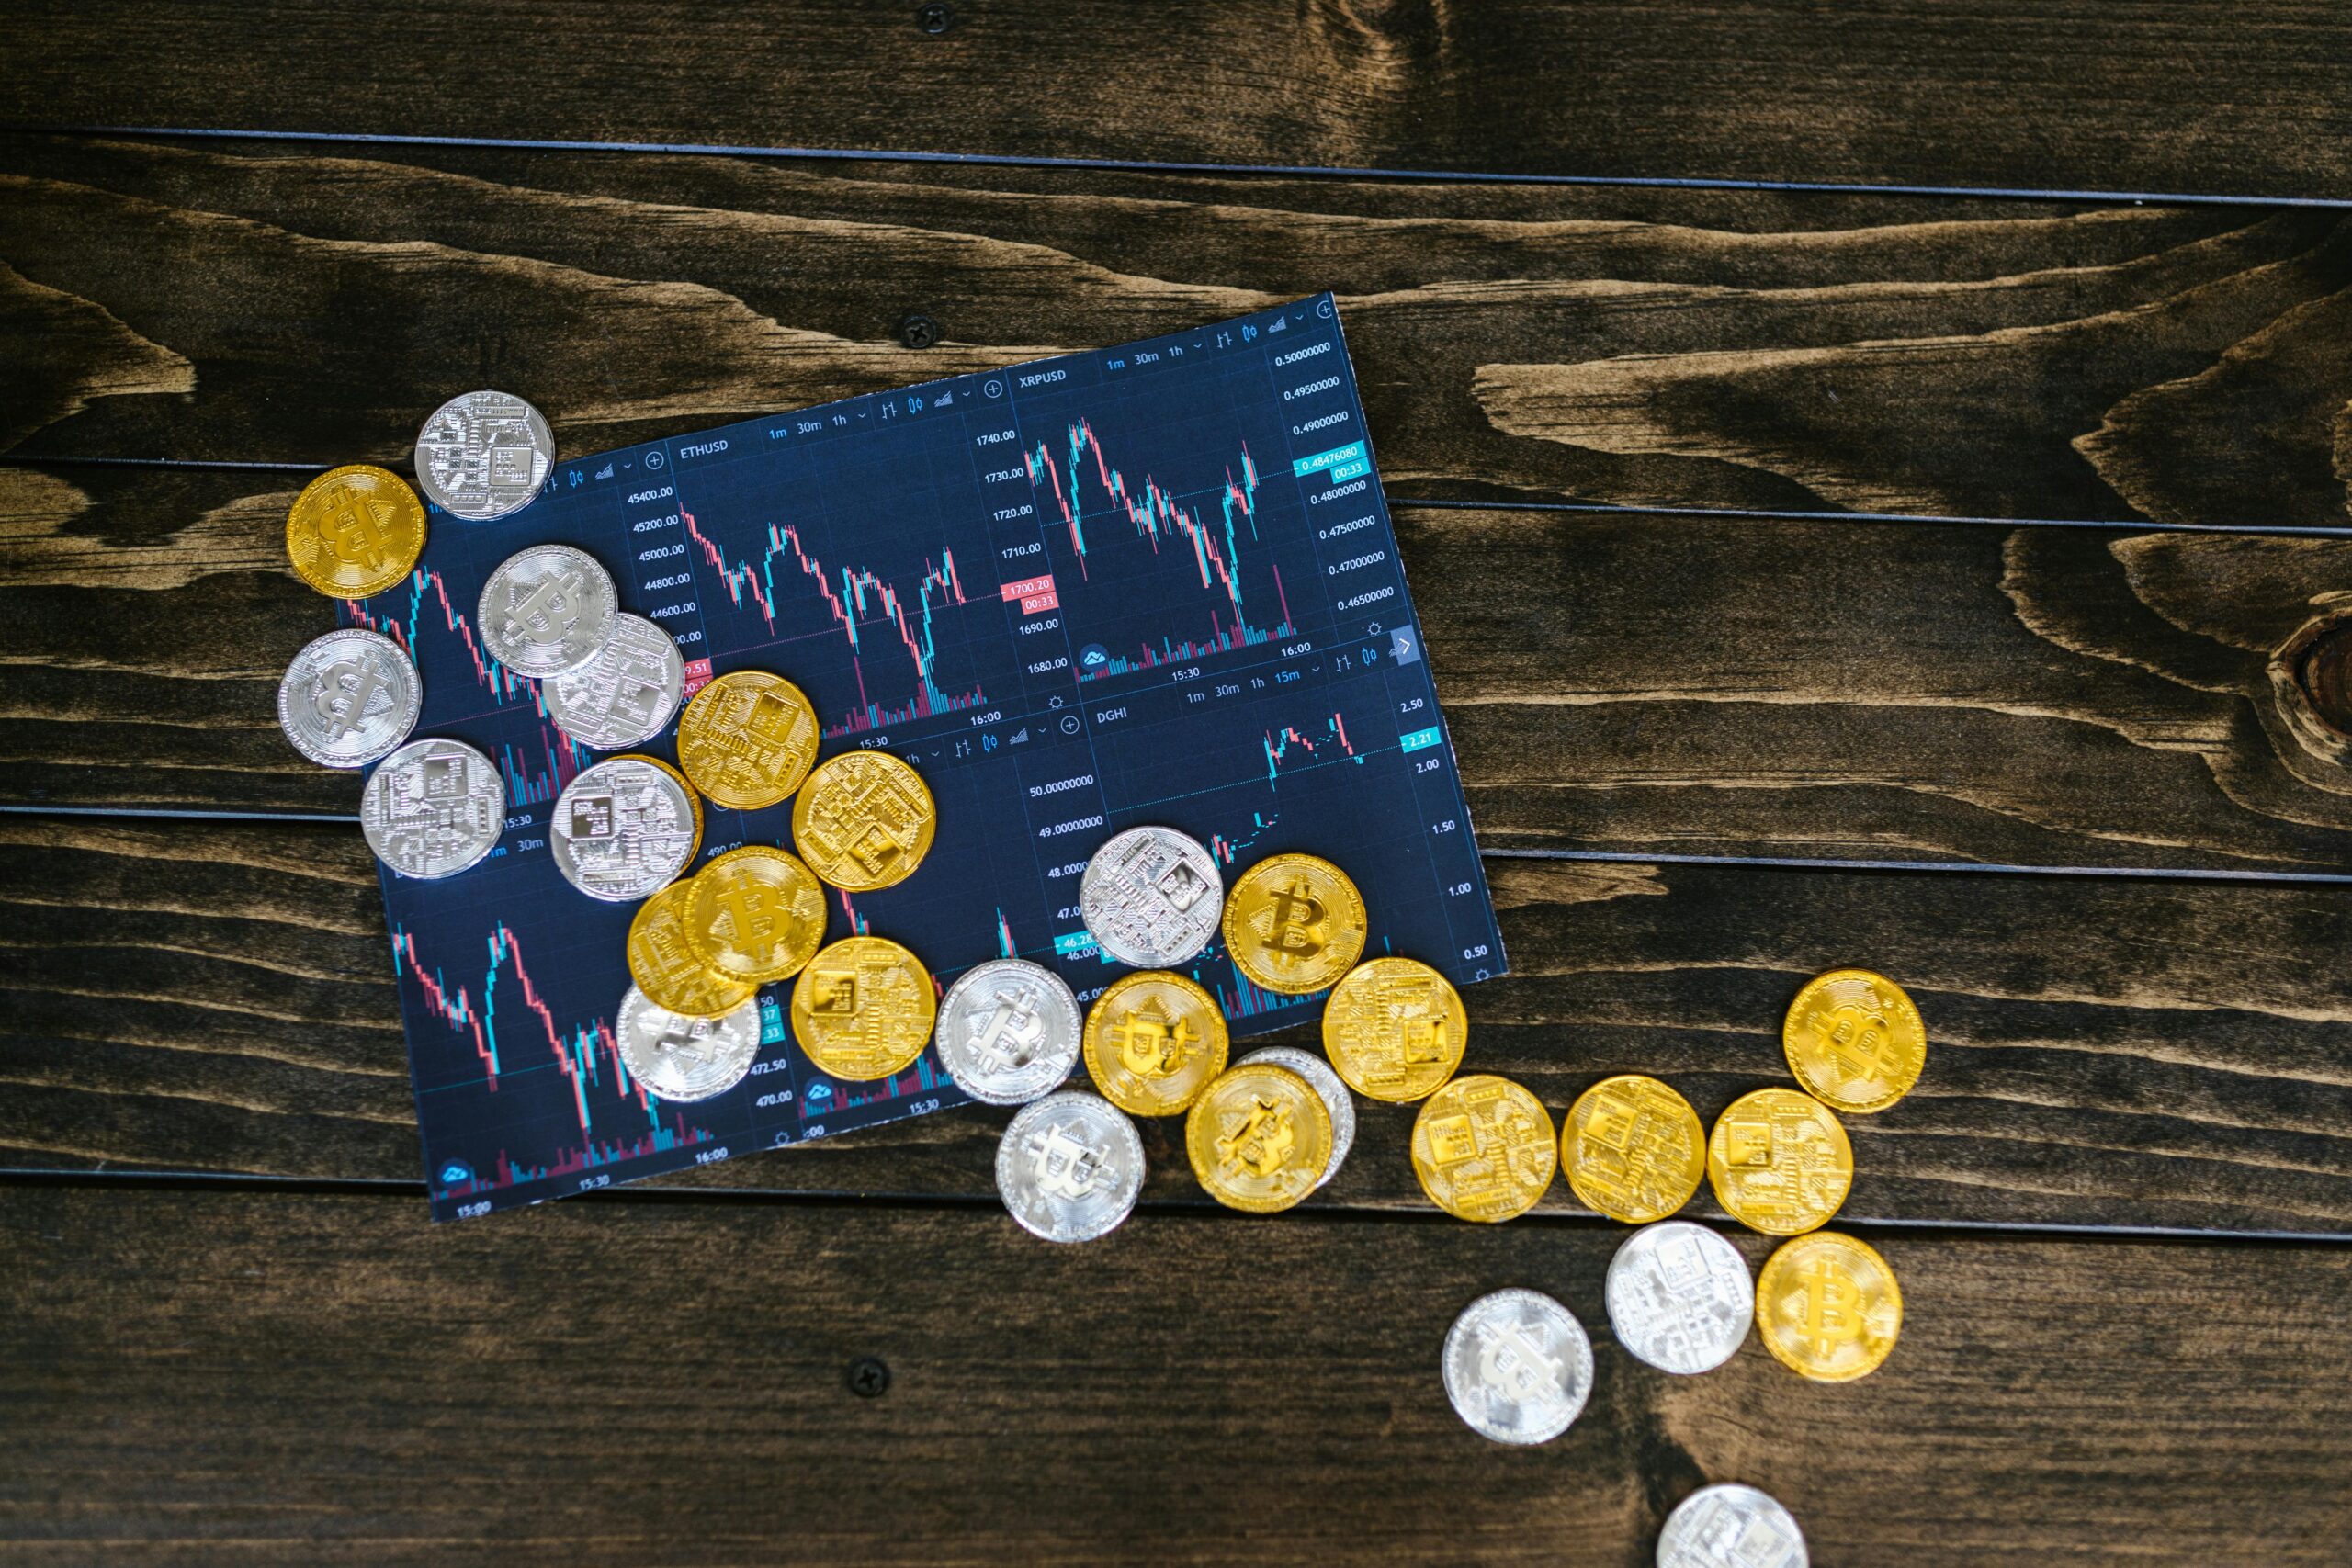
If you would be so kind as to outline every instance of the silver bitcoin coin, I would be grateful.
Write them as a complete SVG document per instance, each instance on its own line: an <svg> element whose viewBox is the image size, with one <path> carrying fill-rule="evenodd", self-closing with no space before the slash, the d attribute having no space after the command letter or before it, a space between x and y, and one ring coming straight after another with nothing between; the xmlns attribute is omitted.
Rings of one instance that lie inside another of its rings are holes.
<svg viewBox="0 0 2352 1568"><path fill-rule="evenodd" d="M1593 1385L1594 1361L1589 1337L1570 1311L1550 1296L1527 1289L1504 1289L1477 1299L1461 1313L1446 1337L1442 1359L1443 1379L1450 1400L1460 1417L1480 1435L1499 1442L1527 1445L1545 1442L1563 1433L1582 1411Z"/></svg>
<svg viewBox="0 0 2352 1568"><path fill-rule="evenodd" d="M656 1006L632 985L624 997L617 1011L615 1032L621 1058L632 1078L650 1094L665 1100L688 1102L710 1099L734 1087L747 1076L758 1054L762 1032L758 1002L755 998L716 1018L687 1017Z"/></svg>
<svg viewBox="0 0 2352 1568"><path fill-rule="evenodd" d="M1642 1227L1620 1246L1606 1274L1605 1301L1612 1330L1623 1348L1640 1360L1668 1372L1694 1375L1727 1362L1747 1337L1753 1320L1755 1293L1751 1274L1737 1249L1716 1231L1690 1222L1668 1221Z"/></svg>
<svg viewBox="0 0 2352 1568"><path fill-rule="evenodd" d="M330 768L357 768L388 755L407 739L421 711L422 683L413 664L395 642L372 631L355 628L329 632L303 647L289 664L277 693L278 722L290 743L308 759Z"/></svg>
<svg viewBox="0 0 2352 1568"><path fill-rule="evenodd" d="M597 658L616 633L618 618L615 585L602 566L586 553L568 546L547 544L525 548L492 569L477 604L477 625L487 650L514 673L537 678L555 676L581 669Z"/></svg>
<svg viewBox="0 0 2352 1568"><path fill-rule="evenodd" d="M414 449L414 466L420 488L433 503L457 515L476 520L494 519L516 511L537 496L552 468L556 449L550 429L541 413L525 400L504 392L484 389L461 394L438 408L422 426Z"/></svg>
<svg viewBox="0 0 2352 1568"><path fill-rule="evenodd" d="M1345 1084L1324 1058L1295 1047L1272 1046L1260 1049L1238 1058L1235 1066L1261 1061L1286 1067L1306 1079L1325 1106L1331 1126L1331 1150L1317 1186L1326 1185L1340 1168L1352 1146L1356 1130L1356 1117L1352 1100Z"/></svg>
<svg viewBox="0 0 2352 1568"><path fill-rule="evenodd" d="M1677 1506L1665 1522L1657 1551L1657 1568L1809 1568L1809 1553L1802 1532L1789 1510L1770 1495L1751 1486L1725 1483L1702 1487Z"/></svg>
<svg viewBox="0 0 2352 1568"><path fill-rule="evenodd" d="M621 612L603 649L582 667L547 681L539 689L551 718L574 741L597 750L617 750L638 746L661 732L674 715L684 695L684 663L674 640L652 622Z"/></svg>
<svg viewBox="0 0 2352 1568"><path fill-rule="evenodd" d="M1006 959L979 964L955 981L940 1002L935 1034L939 1058L957 1085L976 1100L1001 1105L1024 1104L1057 1088L1072 1071L1081 1046L1081 1012L1069 986L1055 973L1025 960Z"/></svg>
<svg viewBox="0 0 2352 1568"><path fill-rule="evenodd" d="M421 880L454 875L481 862L497 844L503 829L506 797L504 783L492 761L471 746L447 738L430 738L407 743L386 758L368 778L359 809L364 836L374 854L399 874Z"/></svg>
<svg viewBox="0 0 2352 1568"><path fill-rule="evenodd" d="M1001 1140L996 1163L997 1184L1006 1209L1023 1228L1050 1242L1079 1242L1097 1238L1117 1226L1135 1207L1145 1172L1143 1144L1131 1120L1107 1101L1084 1091L1068 1090L1039 1099L1014 1115Z"/></svg>
<svg viewBox="0 0 2352 1568"><path fill-rule="evenodd" d="M685 784L665 768L635 757L620 757L600 762L578 773L557 798L549 828L550 851L559 871L572 886L592 897L611 903L645 898L674 880L688 865L700 839L696 806Z"/></svg>
<svg viewBox="0 0 2352 1568"><path fill-rule="evenodd" d="M1189 961L1206 947L1219 928L1224 891L1221 875L1210 852L1195 839L1167 827L1144 826L1118 833L1100 847L1087 863L1080 886L1081 913L1088 929L1103 952L1118 961L1139 967L1166 967Z"/></svg>

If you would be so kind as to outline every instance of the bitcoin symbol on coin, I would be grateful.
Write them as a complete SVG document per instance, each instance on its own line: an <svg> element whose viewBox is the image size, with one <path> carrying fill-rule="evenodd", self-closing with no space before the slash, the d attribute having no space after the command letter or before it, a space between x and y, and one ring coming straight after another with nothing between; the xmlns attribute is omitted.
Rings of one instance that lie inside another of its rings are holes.
<svg viewBox="0 0 2352 1568"><path fill-rule="evenodd" d="M510 584L505 616L512 635L541 642L561 635L578 619L577 599L581 584L576 574L553 573L544 578L526 593L517 594L517 585Z"/></svg>
<svg viewBox="0 0 2352 1568"><path fill-rule="evenodd" d="M1802 1322L1804 1343L1815 1356L1826 1359L1843 1344L1855 1338L1860 1331L1860 1291L1853 1280L1826 1258L1815 1261L1802 1278L1806 1298Z"/></svg>
<svg viewBox="0 0 2352 1568"><path fill-rule="evenodd" d="M1033 1060L1045 1037L1045 1022L1033 1000L1021 993L999 993L986 1025L970 1040L970 1048L1000 1071L1016 1071Z"/></svg>
<svg viewBox="0 0 2352 1568"><path fill-rule="evenodd" d="M1325 908L1303 881L1275 892L1266 919L1268 928L1261 936L1261 944L1269 950L1307 958L1321 950L1323 942L1317 932L1325 919Z"/></svg>
<svg viewBox="0 0 2352 1568"><path fill-rule="evenodd" d="M1251 1102L1243 1124L1230 1134L1217 1141L1218 1153L1226 1162L1241 1168L1261 1178L1270 1177L1283 1167L1295 1143L1295 1128L1283 1106L1261 1097Z"/></svg>
<svg viewBox="0 0 2352 1568"><path fill-rule="evenodd" d="M360 726L381 682L374 665L366 660L350 660L336 662L322 673L313 696L314 709L326 728L328 742L336 741Z"/></svg>
<svg viewBox="0 0 2352 1568"><path fill-rule="evenodd" d="M1479 1372L1482 1381L1503 1396L1518 1404L1560 1397L1565 1367L1523 1332L1518 1324L1481 1325Z"/></svg>
<svg viewBox="0 0 2352 1568"><path fill-rule="evenodd" d="M351 489L336 491L330 518L341 553L347 558L373 572L384 562L390 544L371 504Z"/></svg>
<svg viewBox="0 0 2352 1568"><path fill-rule="evenodd" d="M1138 1075L1156 1077L1168 1076L1181 1066L1190 1046L1198 1041L1188 1019L1173 1018L1155 1000L1125 1016L1113 1031L1123 1065Z"/></svg>
<svg viewBox="0 0 2352 1568"><path fill-rule="evenodd" d="M1096 1190L1108 1153L1071 1135L1062 1125L1049 1125L1028 1143L1036 1188L1042 1192L1071 1201L1086 1198Z"/></svg>
<svg viewBox="0 0 2352 1568"><path fill-rule="evenodd" d="M1283 994L1301 995L1322 989L1339 980L1360 957L1368 932L1366 910L1359 892L1339 867L1314 855L1286 852L1258 863L1236 881L1223 910L1222 926L1229 956L1251 982Z"/></svg>

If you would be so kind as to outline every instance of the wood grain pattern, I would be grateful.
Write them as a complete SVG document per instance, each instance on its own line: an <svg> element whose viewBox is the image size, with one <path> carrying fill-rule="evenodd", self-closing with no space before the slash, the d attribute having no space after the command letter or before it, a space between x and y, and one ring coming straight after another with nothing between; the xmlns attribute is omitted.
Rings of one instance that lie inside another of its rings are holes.
<svg viewBox="0 0 2352 1568"><path fill-rule="evenodd" d="M1494 0L1476 6L1254 0L1206 8L1178 25L1133 6L986 0L954 6L959 26L925 37L910 6L754 4L715 15L655 0L589 5L503 0L455 12L414 0L364 8L282 0L222 13L199 4L51 3L12 7L0 121L21 126L158 125L352 133L870 148L969 154L1492 171L1515 173L2345 197L2346 20L2310 3L2236 10L2179 0L2114 8L2085 0L1826 4L1815 0L1722 0L1685 6Z"/></svg>

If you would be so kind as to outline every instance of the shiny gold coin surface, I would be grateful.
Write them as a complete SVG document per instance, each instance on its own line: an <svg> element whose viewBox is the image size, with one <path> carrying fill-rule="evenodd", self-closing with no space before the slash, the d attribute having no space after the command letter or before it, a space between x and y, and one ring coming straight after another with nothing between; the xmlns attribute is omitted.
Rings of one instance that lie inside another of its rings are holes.
<svg viewBox="0 0 2352 1568"><path fill-rule="evenodd" d="M1191 1106L1186 1120L1186 1148L1201 1186L1222 1205L1247 1212L1270 1213L1289 1208L1316 1188L1331 1155L1333 1133L1329 1113L1307 1079L1286 1068L1264 1062L1239 1066L1217 1077Z"/></svg>
<svg viewBox="0 0 2352 1568"><path fill-rule="evenodd" d="M710 681L688 702L678 723L677 748L681 764L695 786L718 806L752 810L777 804L790 795L807 775L818 749L819 727L813 708L798 688L777 675L759 671L737 671Z"/></svg>
<svg viewBox="0 0 2352 1568"><path fill-rule="evenodd" d="M631 923L625 948L631 975L639 990L657 1006L690 1017L715 1019L752 998L755 987L717 973L703 964L687 936L691 883L673 883L652 895L639 908Z"/></svg>
<svg viewBox="0 0 2352 1568"><path fill-rule="evenodd" d="M913 873L933 843L937 812L932 795L915 769L896 757L873 750L837 755L811 772L795 801L792 818L795 845L812 870L826 882L850 891L866 891L896 885Z"/></svg>
<svg viewBox="0 0 2352 1568"><path fill-rule="evenodd" d="M1227 896L1222 917L1222 932L1229 957L1249 979L1266 989L1285 994L1306 994L1329 987L1347 973L1363 953L1368 930L1366 909L1358 889L1339 867L1315 855L1285 852L1257 863L1234 882Z"/></svg>
<svg viewBox="0 0 2352 1568"><path fill-rule="evenodd" d="M1384 956L1357 966L1338 983L1326 1004L1321 1025L1327 1057L1351 1089L1370 1098L1391 1102L1411 1102L1430 1095L1451 1077L1462 1062L1466 1042L1466 1014L1456 989L1437 971L1413 959Z"/></svg>
<svg viewBox="0 0 2352 1568"><path fill-rule="evenodd" d="M1432 1202L1458 1218L1497 1223L1513 1218L1533 1205L1552 1181L1558 1161L1551 1118L1533 1094L1512 1081L1491 1075L1469 1075L1443 1085L1422 1105L1411 1134L1410 1152L1417 1178Z"/></svg>
<svg viewBox="0 0 2352 1568"><path fill-rule="evenodd" d="M1089 1010L1082 1033L1082 1055L1099 1091L1114 1105L1133 1115L1165 1116L1183 1111L1225 1068L1229 1046L1226 1021L1213 996L1191 978L1170 972L1146 970L1127 975L1108 986Z"/></svg>
<svg viewBox="0 0 2352 1568"><path fill-rule="evenodd" d="M1646 1224L1675 1213L1694 1195L1706 1168L1706 1134L1694 1111L1680 1094L1658 1079L1638 1074L1609 1077L1587 1089L1572 1105L1562 1128L1560 1158L1572 1190L1585 1206L1624 1224Z"/></svg>
<svg viewBox="0 0 2352 1568"><path fill-rule="evenodd" d="M1807 1380L1834 1382L1852 1381L1874 1371L1887 1359L1899 1335L1903 1314L1902 1295L1891 1267L1875 1249L1848 1235L1825 1230L1781 1246L1766 1263L1758 1280L1756 1320L1763 1342L1773 1356Z"/></svg>
<svg viewBox="0 0 2352 1568"><path fill-rule="evenodd" d="M1807 1094L1778 1088L1755 1091L1734 1101L1717 1121L1708 1143L1707 1170L1719 1202L1738 1221L1767 1235L1794 1235L1818 1228L1836 1213L1850 1189L1854 1166L1848 1136L1833 1111Z"/></svg>
<svg viewBox="0 0 2352 1568"><path fill-rule="evenodd" d="M1893 1104L1914 1086L1925 1065L1927 1043L1923 1021L1907 993L1894 981L1869 970L1851 968L1826 972L1806 984L1791 1006L1783 1022L1784 1050L1792 1072L1807 1091L1839 1111L1872 1113Z"/></svg>
<svg viewBox="0 0 2352 1568"><path fill-rule="evenodd" d="M404 481L389 470L370 465L352 465L331 469L305 485L288 511L286 530L287 547L295 570L306 584L326 595L341 598L363 598L391 589L412 571L424 544L426 516L423 502Z"/></svg>
<svg viewBox="0 0 2352 1568"><path fill-rule="evenodd" d="M852 936L823 949L800 971L791 997L791 1022L796 1040L820 1069L844 1080L870 1080L895 1075L912 1064L931 1037L935 1016L936 996L931 976L914 954L898 943L872 936Z"/></svg>
<svg viewBox="0 0 2352 1568"><path fill-rule="evenodd" d="M827 914L823 891L816 876L796 857L777 848L748 845L716 857L691 879L686 937L704 965L731 978L759 985L789 977L807 965L823 941Z"/></svg>

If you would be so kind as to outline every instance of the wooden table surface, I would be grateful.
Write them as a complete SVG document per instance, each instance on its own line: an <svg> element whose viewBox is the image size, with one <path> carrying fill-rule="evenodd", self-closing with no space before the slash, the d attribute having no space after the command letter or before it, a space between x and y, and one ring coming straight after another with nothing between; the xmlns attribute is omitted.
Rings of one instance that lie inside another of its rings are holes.
<svg viewBox="0 0 2352 1568"><path fill-rule="evenodd" d="M1793 1507L1821 1564L2352 1562L2352 22L2339 7L2073 0L1495 4L861 5L79 0L0 20L0 1561L36 1562L1647 1563L1663 1513L1706 1481L1752 1482ZM1035 1244L995 1204L990 1161L1003 1113L973 1109L481 1223L428 1224L383 919L348 777L306 765L276 732L271 691L288 656L332 620L281 554L289 496L321 465L405 461L422 412L480 383L532 397L573 452L1207 321L1326 287L1339 292L1515 972L1471 993L1475 1065L1524 1080L1556 1111L1609 1072L1664 1075L1706 1115L1785 1074L1777 1022L1805 976L1862 962L1908 984L1934 1042L1919 1089L1852 1129L1860 1174L1843 1223L1891 1258L1909 1310L1892 1361L1852 1386L1803 1383L1751 1343L1712 1375L1656 1374L1610 1340L1599 1281L1622 1233L1555 1189L1535 1214L1493 1229L1436 1216L1409 1176L1406 1114L1373 1105L1344 1175L1289 1218L1254 1223L1206 1204L1161 1125L1141 1212L1099 1245ZM1510 1283L1559 1294L1595 1333L1598 1386L1566 1438L1529 1452L1483 1443L1444 1404L1436 1346L1468 1297Z"/></svg>

